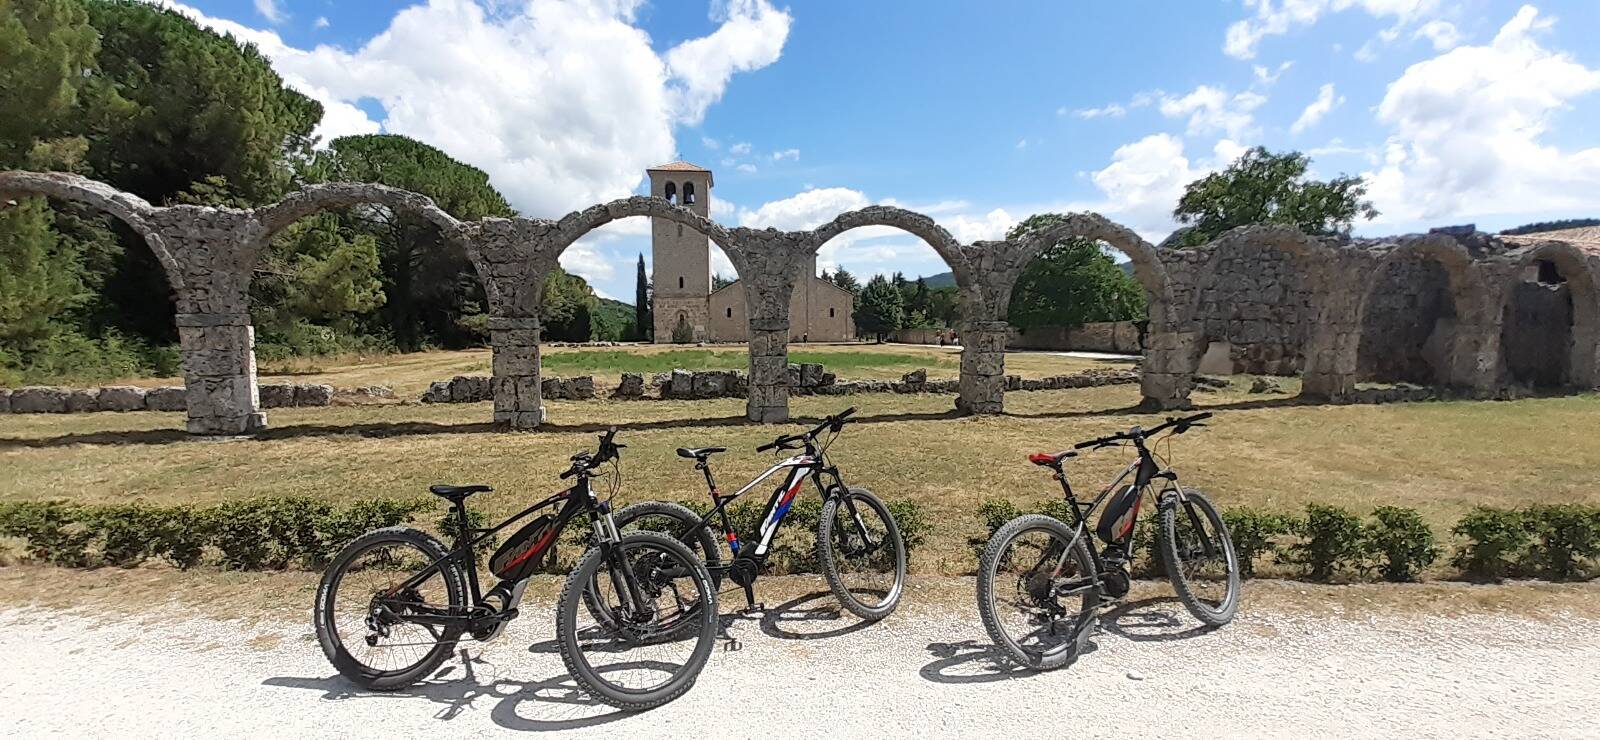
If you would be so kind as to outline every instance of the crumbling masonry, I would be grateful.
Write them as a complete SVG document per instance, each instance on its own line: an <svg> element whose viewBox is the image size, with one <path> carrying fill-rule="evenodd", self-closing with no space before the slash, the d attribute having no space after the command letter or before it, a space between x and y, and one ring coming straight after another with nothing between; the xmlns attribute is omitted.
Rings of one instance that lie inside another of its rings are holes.
<svg viewBox="0 0 1600 740"><path fill-rule="evenodd" d="M273 205L249 210L184 206L158 207L104 184L66 173L0 172L0 202L35 194L95 208L124 222L144 239L163 267L176 299L189 431L198 434L244 434L266 427L257 383L248 295L253 268L272 237L297 220L324 210L366 204L420 215L465 249L489 300L494 420L511 429L533 429L542 423L538 297L561 252L592 230L621 218L660 218L703 232L728 255L746 291L750 326L747 417L765 423L788 419L788 305L803 266L827 240L865 225L896 227L924 240L950 265L960 293L962 354L957 407L970 414L998 414L1004 411L1006 314L1012 288L1029 261L1060 239L1083 236L1126 253L1151 306L1140 387L1147 408L1184 408L1202 360L1235 372L1304 375L1304 396L1336 402L1354 397L1358 380L1415 382L1474 396L1492 396L1519 385L1590 389L1600 384L1600 246L1572 241L1509 240L1455 231L1382 240L1318 239L1284 227L1244 226L1196 249L1158 249L1127 229L1095 214L1072 214L1061 225L1014 240L961 243L925 215L882 205L849 212L809 232L730 228L659 198L634 197L594 206L556 221L524 218L458 221L421 195L374 184L313 185Z"/></svg>

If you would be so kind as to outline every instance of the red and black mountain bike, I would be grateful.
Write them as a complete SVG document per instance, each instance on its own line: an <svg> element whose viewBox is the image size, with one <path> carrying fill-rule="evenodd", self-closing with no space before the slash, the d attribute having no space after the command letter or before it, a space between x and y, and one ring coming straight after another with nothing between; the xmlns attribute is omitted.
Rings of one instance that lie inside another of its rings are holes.
<svg viewBox="0 0 1600 740"><path fill-rule="evenodd" d="M1148 431L1135 426L1127 432L1078 443L1073 450L1131 444L1137 453L1133 461L1090 502L1080 502L1074 494L1062 463L1078 455L1075 450L1029 455L1029 461L1054 472L1073 517L1072 524L1039 513L1021 516L1004 525L990 538L979 564L977 605L985 627L995 644L1021 665L1038 669L1056 668L1072 660L1078 640L1095 621L1101 602L1124 597L1131 586L1127 566L1134 554L1133 532L1142 501L1153 499L1158 512L1157 551L1178 597L1198 620L1213 627L1228 623L1238 610L1241 571L1229 532L1216 508L1200 492L1180 487L1177 473L1151 450L1164 432L1167 440L1199 426L1213 414L1203 413L1183 418L1170 418ZM1091 534L1089 519L1104 502L1105 508ZM1097 537L1104 547L1094 547Z"/></svg>

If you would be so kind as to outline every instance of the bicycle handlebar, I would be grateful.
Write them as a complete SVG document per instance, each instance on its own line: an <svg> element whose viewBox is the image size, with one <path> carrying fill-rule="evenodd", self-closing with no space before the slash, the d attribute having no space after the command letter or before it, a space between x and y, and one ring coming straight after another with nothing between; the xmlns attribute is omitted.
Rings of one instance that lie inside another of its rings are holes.
<svg viewBox="0 0 1600 740"><path fill-rule="evenodd" d="M575 454L571 457L572 465L568 470L559 475L561 479L566 479L597 468L605 463L617 458L620 450L627 446L613 442L617 432L616 426L611 426L600 438L597 453L591 453L586 450Z"/></svg>
<svg viewBox="0 0 1600 740"><path fill-rule="evenodd" d="M847 420L858 411L857 407L849 407L844 411L828 417L819 425L801 434L780 436L770 443L756 447L756 453L764 452L775 449L790 449L794 443L813 439L824 431L830 429L836 432L840 431Z"/></svg>
<svg viewBox="0 0 1600 740"><path fill-rule="evenodd" d="M1169 428L1176 428L1174 434L1182 434L1194 426L1205 426L1199 422L1213 417L1213 412L1205 412L1187 417L1168 417L1164 423L1145 431L1135 427L1128 432L1103 437L1075 444L1074 449L1107 446L1123 441L1144 440Z"/></svg>

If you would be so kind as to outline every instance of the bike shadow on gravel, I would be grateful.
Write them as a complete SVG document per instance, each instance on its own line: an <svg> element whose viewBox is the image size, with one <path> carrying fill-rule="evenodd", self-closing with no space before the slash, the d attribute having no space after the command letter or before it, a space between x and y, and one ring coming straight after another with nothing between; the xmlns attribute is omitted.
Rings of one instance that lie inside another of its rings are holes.
<svg viewBox="0 0 1600 740"><path fill-rule="evenodd" d="M1214 632L1217 628L1199 623L1188 617L1188 612L1179 599L1173 596L1148 598L1122 603L1105 612L1101 619L1101 627L1105 632L1133 642L1168 642L1193 638Z"/></svg>
<svg viewBox="0 0 1600 740"><path fill-rule="evenodd" d="M1016 664L1003 651L991 644L974 640L955 642L932 642L925 647L936 659L920 668L919 675L925 680L936 683L957 685L995 682L1031 676L1041 672ZM1099 645L1094 641L1095 631L1091 623L1076 627L1074 640L1075 644L1071 657L1060 669L1068 668L1084 656L1096 651Z"/></svg>
<svg viewBox="0 0 1600 740"><path fill-rule="evenodd" d="M841 608L830 591L816 591L795 598L771 608L763 610L759 619L759 630L773 639L808 641L841 637L871 627L875 622L862 620ZM741 620L755 619L737 612L722 616L724 630Z"/></svg>
<svg viewBox="0 0 1600 740"><path fill-rule="evenodd" d="M478 667L485 666L492 670L494 666L481 658L474 657L441 668L429 679L396 691L372 691L359 688L337 674L328 678L276 677L266 679L262 685L322 691L324 700L340 701L362 699L401 701L419 699L441 706L434 718L446 721L453 720L472 709L483 699L495 702L490 711L490 719L501 727L516 731L544 732L577 729L601 725L632 715L595 700L582 691L569 675L563 674L543 680L526 682L499 678L485 679L478 675Z"/></svg>

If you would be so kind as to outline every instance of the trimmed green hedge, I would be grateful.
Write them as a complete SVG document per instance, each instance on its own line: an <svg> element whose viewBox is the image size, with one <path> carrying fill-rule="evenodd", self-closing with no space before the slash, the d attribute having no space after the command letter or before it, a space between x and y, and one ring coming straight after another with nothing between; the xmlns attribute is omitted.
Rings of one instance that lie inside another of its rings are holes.
<svg viewBox="0 0 1600 740"><path fill-rule="evenodd" d="M70 567L133 566L158 558L185 570L208 561L232 570L278 570L294 567L321 569L349 542L369 530L412 522L421 512L442 508L431 498L361 500L340 508L310 497L268 497L226 502L211 506L157 506L141 503L101 505L80 505L56 501L0 504L0 537L20 539L23 552L35 561ZM822 508L820 499L808 497L795 501L769 554L772 574L816 573L815 534ZM921 509L911 502L887 502L907 545L908 558L924 541L928 523ZM582 553L590 533L586 527L569 525L548 561L548 572L564 573L571 565L559 553ZM759 526L764 507L748 501L728 509L737 531L748 541ZM452 514L445 508L429 522L448 544L457 528ZM484 527L485 517L475 510L470 517L473 527ZM479 552L492 551L493 541ZM704 513L706 506L689 504Z"/></svg>
<svg viewBox="0 0 1600 740"><path fill-rule="evenodd" d="M1376 508L1367 520L1342 507L1312 504L1298 517L1246 507L1231 508L1221 512L1233 538L1243 577L1253 577L1257 563L1270 561L1291 567L1297 577L1311 581L1358 580L1415 581L1445 554L1434 533L1415 509L1387 506ZM1505 577L1536 577L1554 581L1585 580L1600 573L1600 507L1575 505L1541 505L1513 510L1478 506L1457 522L1450 532L1459 539L1450 564L1467 580L1493 580ZM1071 522L1066 502L1054 500L1028 512L1001 498L983 501L976 511L986 534L968 540L974 553L980 553L993 533L1010 520L1025 513L1042 513ZM1154 547L1154 516L1144 516L1134 533L1135 559L1129 571L1136 577L1162 577L1165 573Z"/></svg>

